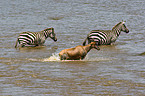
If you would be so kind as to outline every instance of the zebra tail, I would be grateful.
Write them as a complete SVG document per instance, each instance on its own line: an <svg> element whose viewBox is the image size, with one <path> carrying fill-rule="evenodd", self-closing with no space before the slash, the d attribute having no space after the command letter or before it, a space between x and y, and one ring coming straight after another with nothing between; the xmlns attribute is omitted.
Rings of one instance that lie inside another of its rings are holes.
<svg viewBox="0 0 145 96"><path fill-rule="evenodd" d="M18 37L15 45L15 49L17 47L18 39Z"/></svg>
<svg viewBox="0 0 145 96"><path fill-rule="evenodd" d="M86 38L83 43L83 45L84 47L88 38Z"/></svg>

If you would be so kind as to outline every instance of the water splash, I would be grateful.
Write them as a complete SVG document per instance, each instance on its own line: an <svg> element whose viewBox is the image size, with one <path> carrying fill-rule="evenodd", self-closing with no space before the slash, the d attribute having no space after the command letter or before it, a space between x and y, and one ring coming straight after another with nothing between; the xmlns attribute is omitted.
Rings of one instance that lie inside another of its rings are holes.
<svg viewBox="0 0 145 96"><path fill-rule="evenodd" d="M85 62L83 61L89 62L93 62L98 61L96 62L104 61L108 61L113 60L111 58L97 57L92 58L92 57L87 56L85 59L81 60L60 60L59 54L57 53L52 53L52 56L48 57L50 58L36 59L29 59L30 61L34 61L47 62L53 61L66 62L71 62L76 61L81 62L81 61Z"/></svg>
<svg viewBox="0 0 145 96"><path fill-rule="evenodd" d="M50 58L45 58L41 59L39 58L35 59L37 58L33 59L35 58L28 59L28 60L36 62L39 61L39 62L43 62L56 61L61 61L59 57L58 53L53 53L52 56L48 57Z"/></svg>
<svg viewBox="0 0 145 96"><path fill-rule="evenodd" d="M58 53L53 53L52 56L51 56L48 58L46 58L42 60L43 62L52 61L60 61L60 57L59 57Z"/></svg>

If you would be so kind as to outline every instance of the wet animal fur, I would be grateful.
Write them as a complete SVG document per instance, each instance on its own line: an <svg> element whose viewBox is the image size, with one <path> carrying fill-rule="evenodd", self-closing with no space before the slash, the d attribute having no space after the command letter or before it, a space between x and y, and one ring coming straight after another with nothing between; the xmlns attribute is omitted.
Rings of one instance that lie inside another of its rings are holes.
<svg viewBox="0 0 145 96"><path fill-rule="evenodd" d="M84 59L88 52L93 48L98 49L96 50L100 50L98 46L97 47L96 42L91 42L91 43L85 46L83 46L79 45L74 48L65 49L60 52L59 55L61 60L80 60Z"/></svg>

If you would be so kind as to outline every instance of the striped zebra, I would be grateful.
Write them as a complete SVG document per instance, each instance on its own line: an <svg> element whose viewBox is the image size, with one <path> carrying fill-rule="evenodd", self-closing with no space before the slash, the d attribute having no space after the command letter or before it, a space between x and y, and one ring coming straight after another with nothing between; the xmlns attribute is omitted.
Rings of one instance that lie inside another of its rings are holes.
<svg viewBox="0 0 145 96"><path fill-rule="evenodd" d="M46 29L45 29L39 32L31 32L27 31L29 32L24 32L20 33L18 37L16 42L15 47L16 48L18 43L22 46L20 47L28 46L32 46L33 47L37 46L42 45L44 44L46 39L49 37L55 41L57 41L57 40L56 36L54 32L54 28L48 28Z"/></svg>
<svg viewBox="0 0 145 96"><path fill-rule="evenodd" d="M88 40L88 44L92 42L96 42L97 45L109 45L114 42L116 41L119 36L121 32L122 31L128 33L129 33L129 31L125 25L125 22L123 21L121 22L120 22L113 27L112 30L93 30L88 34L86 39L84 40L83 45L85 46L87 40Z"/></svg>

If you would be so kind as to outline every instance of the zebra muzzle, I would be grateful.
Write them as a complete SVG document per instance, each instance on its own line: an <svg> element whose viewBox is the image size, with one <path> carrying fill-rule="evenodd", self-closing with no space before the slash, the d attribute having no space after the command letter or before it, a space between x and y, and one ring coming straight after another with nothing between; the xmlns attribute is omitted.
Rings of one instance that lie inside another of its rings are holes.
<svg viewBox="0 0 145 96"><path fill-rule="evenodd" d="M55 37L54 41L56 42L57 40Z"/></svg>
<svg viewBox="0 0 145 96"><path fill-rule="evenodd" d="M123 32L129 33L129 30L127 29Z"/></svg>
<svg viewBox="0 0 145 96"><path fill-rule="evenodd" d="M126 33L129 33L129 30L127 30Z"/></svg>

